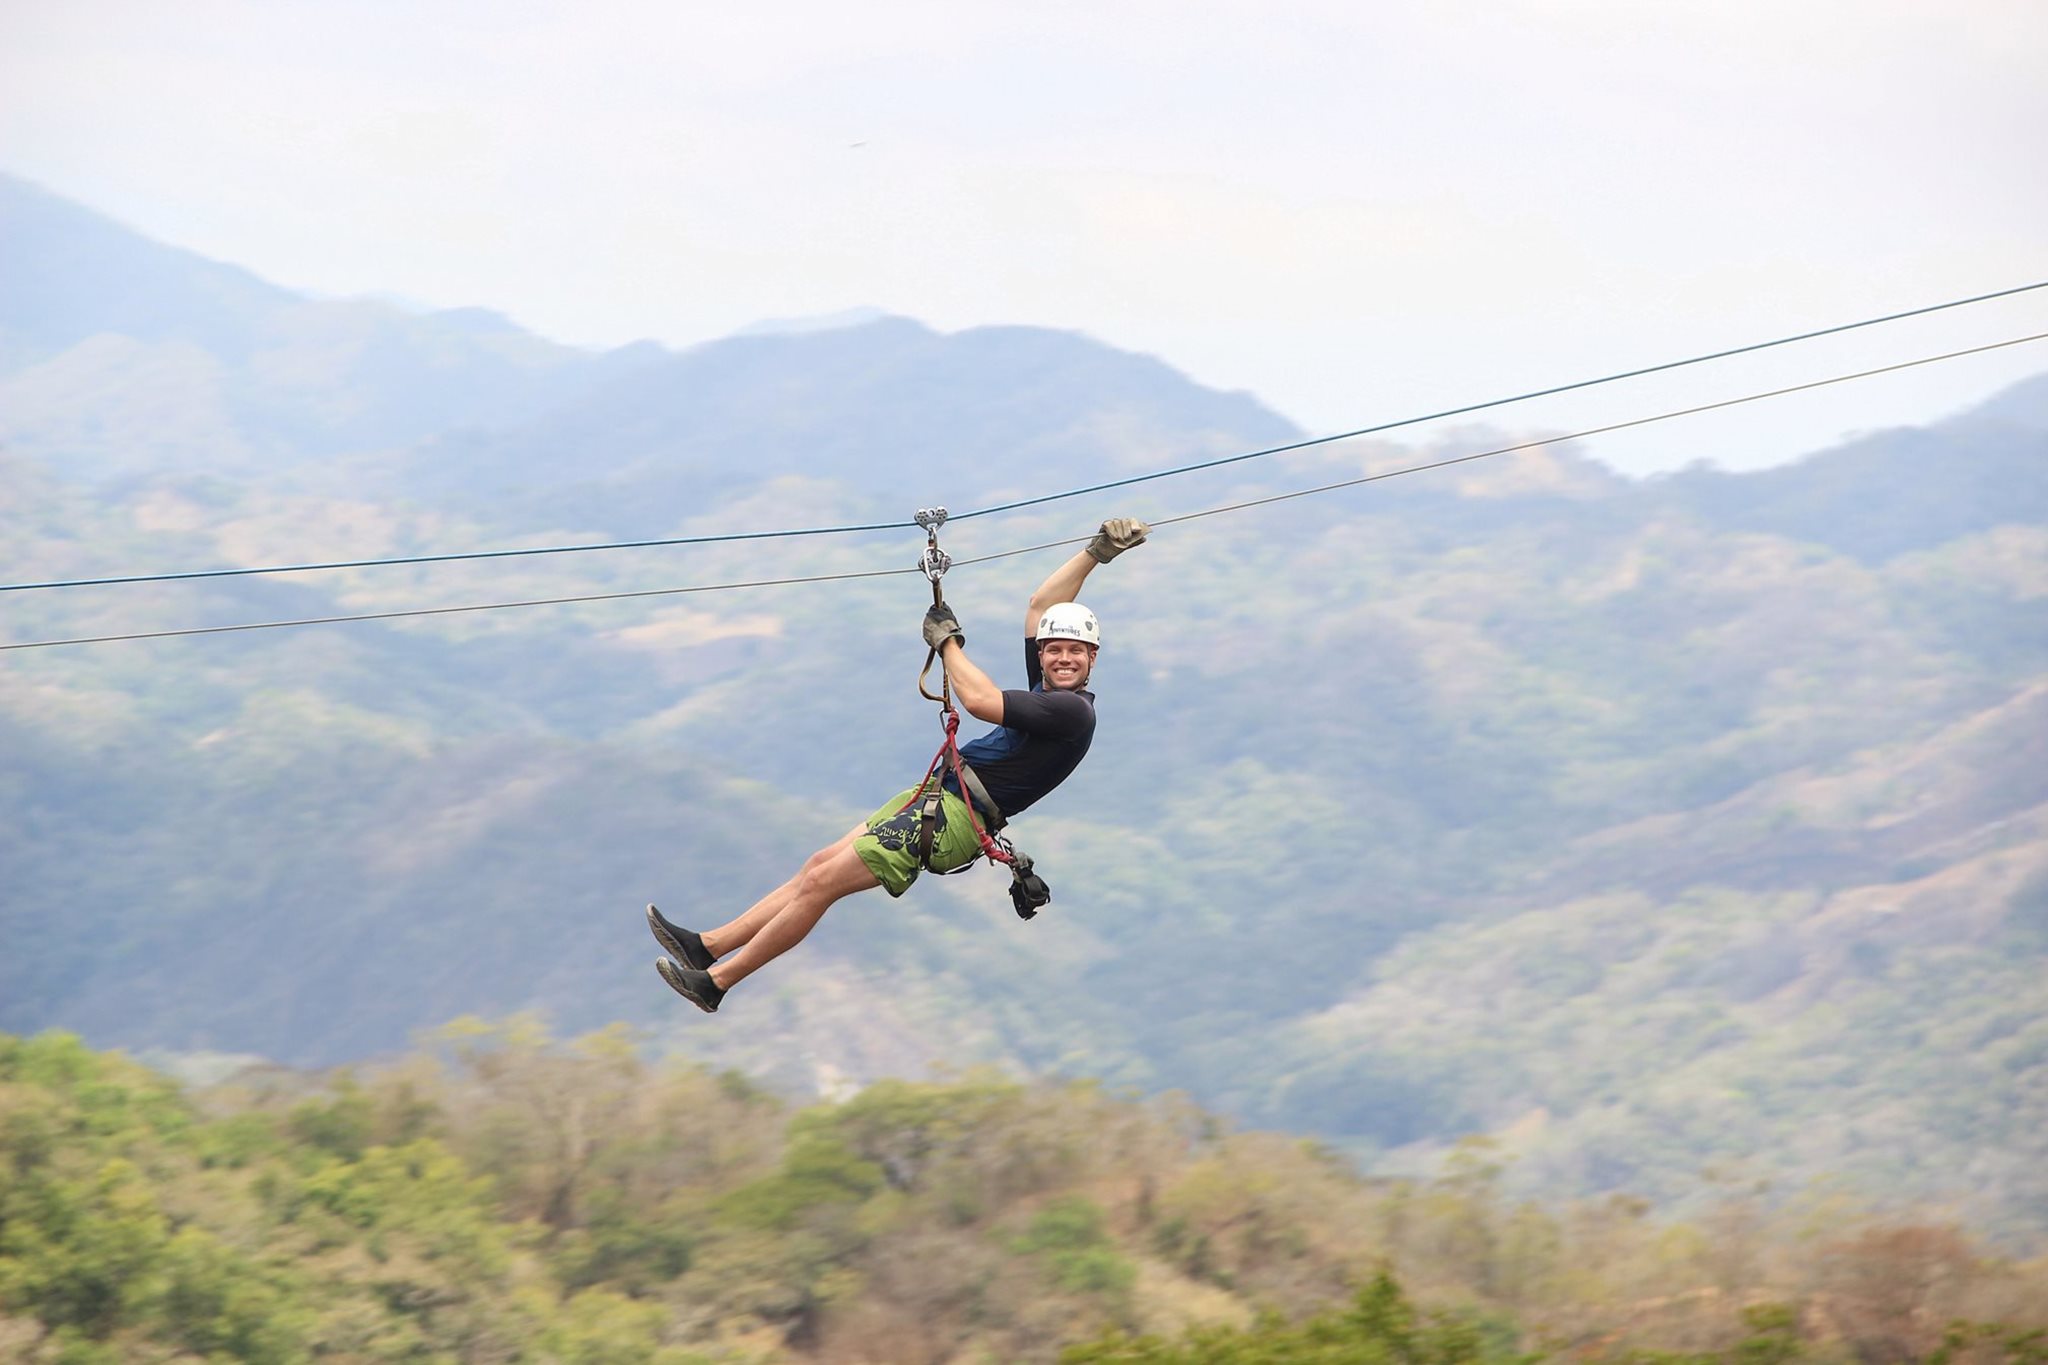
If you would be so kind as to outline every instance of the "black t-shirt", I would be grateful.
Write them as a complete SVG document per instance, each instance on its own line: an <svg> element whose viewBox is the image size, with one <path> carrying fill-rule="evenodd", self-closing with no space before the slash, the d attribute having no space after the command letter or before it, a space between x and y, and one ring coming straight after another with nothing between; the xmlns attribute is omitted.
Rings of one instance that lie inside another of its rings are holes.
<svg viewBox="0 0 2048 1365"><path fill-rule="evenodd" d="M1006 819L1018 814L1059 785L1087 754L1095 725L1094 695L1087 691L1059 691L1045 689L1034 637L1025 637L1026 671L1031 690L1004 690L1004 724L960 747L962 756L982 782ZM948 773L945 786L957 790L957 780Z"/></svg>

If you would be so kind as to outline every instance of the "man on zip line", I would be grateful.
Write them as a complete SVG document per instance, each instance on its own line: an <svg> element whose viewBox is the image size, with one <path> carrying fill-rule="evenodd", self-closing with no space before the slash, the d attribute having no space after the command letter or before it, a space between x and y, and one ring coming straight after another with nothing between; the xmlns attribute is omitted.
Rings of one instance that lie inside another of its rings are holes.
<svg viewBox="0 0 2048 1365"><path fill-rule="evenodd" d="M922 629L967 713L999 728L959 748L968 793L951 770L940 763L925 784L900 793L840 839L811 855L799 872L733 920L700 934L671 923L650 904L648 925L668 955L657 960L657 970L675 991L706 1012L715 1012L731 987L801 941L838 899L879 886L900 897L924 867L942 873L964 867L984 852L966 801L991 833L1057 787L1085 757L1095 728L1094 697L1087 687L1101 640L1095 615L1073 599L1095 567L1144 542L1150 528L1141 520L1119 518L1104 522L1088 546L1052 573L1032 595L1025 624L1025 663L1029 690L1002 689L966 655L960 623L942 602L928 610ZM919 845L926 798L936 798L928 852Z"/></svg>

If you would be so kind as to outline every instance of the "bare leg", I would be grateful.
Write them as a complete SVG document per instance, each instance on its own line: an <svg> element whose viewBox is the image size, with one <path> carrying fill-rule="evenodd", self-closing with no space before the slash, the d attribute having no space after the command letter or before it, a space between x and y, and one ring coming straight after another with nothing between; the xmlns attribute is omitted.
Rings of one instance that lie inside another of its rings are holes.
<svg viewBox="0 0 2048 1365"><path fill-rule="evenodd" d="M717 957L743 947L787 905L806 875L852 845L867 828L864 824L856 826L837 841L813 854L794 876L766 895L738 917L700 936L707 950Z"/></svg>
<svg viewBox="0 0 2048 1365"><path fill-rule="evenodd" d="M802 940L835 902L845 896L880 886L879 880L857 856L850 837L813 857L799 877L786 903L753 932L745 946L710 969L714 984L726 990Z"/></svg>

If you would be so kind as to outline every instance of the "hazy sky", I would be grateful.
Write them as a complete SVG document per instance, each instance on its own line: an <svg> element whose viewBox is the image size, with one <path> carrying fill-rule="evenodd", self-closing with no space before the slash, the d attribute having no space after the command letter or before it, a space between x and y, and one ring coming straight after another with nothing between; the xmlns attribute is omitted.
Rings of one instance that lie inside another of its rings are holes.
<svg viewBox="0 0 2048 1365"><path fill-rule="evenodd" d="M996 322L1059 326L1161 357L1207 384L1248 390L1313 431L1341 429L2048 277L2048 3L2038 0L1567 0L1018 4L774 0L712 5L659 0L261 0L17 0L0 9L0 166L177 243L303 290L495 307L542 334L580 344L695 343L764 319L875 305L951 329ZM1639 472L1705 457L1739 467L1777 460L1858 430L1935 417L2048 367L2048 342L1594 443L1603 459ZM2043 295L1532 408L1505 423L1567 429L2048 329Z"/></svg>

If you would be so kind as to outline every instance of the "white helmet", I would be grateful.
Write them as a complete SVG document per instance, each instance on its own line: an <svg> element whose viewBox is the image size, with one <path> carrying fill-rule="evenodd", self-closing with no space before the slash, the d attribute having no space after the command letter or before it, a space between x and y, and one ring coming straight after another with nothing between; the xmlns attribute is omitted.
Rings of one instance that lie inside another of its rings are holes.
<svg viewBox="0 0 2048 1365"><path fill-rule="evenodd" d="M1096 647L1100 646L1100 631L1096 617L1090 610L1078 603L1067 602L1052 605L1044 612L1039 621L1036 637L1040 644L1050 639L1074 639Z"/></svg>

